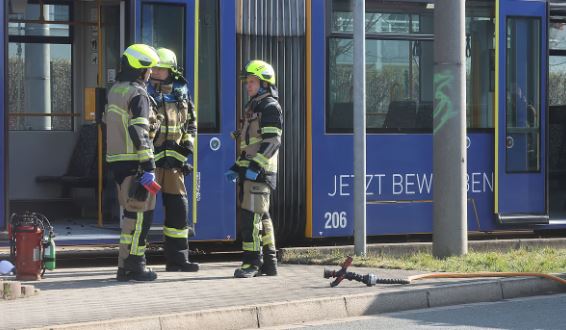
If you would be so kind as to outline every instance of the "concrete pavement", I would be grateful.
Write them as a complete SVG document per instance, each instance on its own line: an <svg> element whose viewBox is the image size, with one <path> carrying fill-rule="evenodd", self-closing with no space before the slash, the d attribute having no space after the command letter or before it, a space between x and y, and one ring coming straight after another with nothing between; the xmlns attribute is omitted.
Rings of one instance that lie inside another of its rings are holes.
<svg viewBox="0 0 566 330"><path fill-rule="evenodd" d="M119 283L114 280L115 267L62 269L47 273L44 280L34 283L41 291L39 295L24 299L9 301L0 301L0 329L20 328L109 329L185 329L189 328L226 329L252 328L407 310L485 301L498 301L504 299L566 291L566 286L543 279L532 278L502 279L425 280L409 285L380 285L369 288L360 283L344 281L337 288L329 288L330 281L322 277L324 266L280 265L280 276L248 279L232 279L233 269L239 265L235 262L204 263L199 273L166 273L163 266L154 267L159 276L158 281L147 283ZM380 277L393 278L403 278L423 272L413 271L373 269L352 267L351 271L362 273L373 272Z"/></svg>
<svg viewBox="0 0 566 330"><path fill-rule="evenodd" d="M42 290L39 295L24 299L9 301L0 300L0 329L26 328L137 329L201 328L206 326L207 330L254 328L409 310L469 303L493 301L552 293L566 292L566 286L544 279L533 278L489 279L448 279L420 281L410 285L380 285L369 288L360 283L344 281L336 288L329 288L330 281L322 277L324 266L280 265L280 276L249 279L232 279L232 273L238 262L203 263L199 273L166 273L163 266L152 267L158 272L159 280L149 283L119 283L114 280L115 267L66 268L47 273L45 280L32 283ZM476 250L508 250L523 247L566 247L566 238L550 239L525 239L470 241L470 248ZM431 243L370 244L367 251L397 255L430 250ZM84 260L97 255L115 257L117 250L112 247L87 247L64 247L60 249L61 255L81 256ZM373 269L351 267L351 271L364 274L372 272L383 278L405 278L422 272L414 271ZM315 247L323 253L338 249L347 254L353 247ZM0 258L6 257L7 249L0 249ZM281 249L281 255L285 254L290 249Z"/></svg>

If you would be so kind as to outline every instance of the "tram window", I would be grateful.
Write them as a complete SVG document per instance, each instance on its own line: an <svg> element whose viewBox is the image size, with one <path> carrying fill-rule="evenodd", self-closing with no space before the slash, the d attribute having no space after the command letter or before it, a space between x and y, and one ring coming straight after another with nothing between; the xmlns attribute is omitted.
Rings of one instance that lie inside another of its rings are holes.
<svg viewBox="0 0 566 330"><path fill-rule="evenodd" d="M425 4L406 4L402 7L369 1L366 4L366 76L367 82L366 117L367 131L372 133L391 132L427 132L432 130L432 105L433 49L432 45L433 13ZM353 20L350 0L333 0L330 23L332 33L328 40L328 106L326 112L326 128L329 133L351 133L353 129L353 95L352 84L353 66Z"/></svg>
<svg viewBox="0 0 566 330"><path fill-rule="evenodd" d="M218 31L218 1L209 1L200 2L199 39L199 58L198 62L199 78L198 113L198 120L199 132L218 132L219 128L218 87Z"/></svg>
<svg viewBox="0 0 566 330"><path fill-rule="evenodd" d="M367 81L366 118L368 132L407 131L426 131L432 129L432 51L432 42L428 41L393 40L366 40L366 77ZM352 132L352 117L353 93L352 89L353 59L353 39L333 38L329 40L329 78L329 107L327 115L327 129L331 132Z"/></svg>
<svg viewBox="0 0 566 330"><path fill-rule="evenodd" d="M68 5L58 4L47 4L43 5L43 8L38 4L31 3L26 5L25 13L21 14L9 14L8 32L10 36L31 36L54 37L70 37L70 32L69 25L65 24L40 24L30 23L29 20L40 20L42 8L45 20L56 21L70 21L70 13Z"/></svg>
<svg viewBox="0 0 566 330"><path fill-rule="evenodd" d="M507 19L507 32L506 85L506 142L507 172L531 172L540 170L540 130L541 68L541 42L540 35L541 23L539 18L512 17Z"/></svg>
<svg viewBox="0 0 566 330"><path fill-rule="evenodd" d="M549 46L551 55L549 58L549 84L548 88L549 100L549 106L562 106L566 105L566 27L566 23L560 22L550 22L549 39Z"/></svg>
<svg viewBox="0 0 566 330"><path fill-rule="evenodd" d="M566 106L566 56L549 56L549 84L548 88L549 100L549 106Z"/></svg>
<svg viewBox="0 0 566 330"><path fill-rule="evenodd" d="M412 9L419 12L418 14L414 13L405 13L397 11L395 12L384 12L384 8L394 9L393 5L389 7L383 4L379 6L367 0L366 7L366 33L387 34L433 34L432 11L426 10L426 6L414 6ZM353 14L351 10L351 1L345 0L334 0L332 6L332 18L331 27L333 33L353 33Z"/></svg>
<svg viewBox="0 0 566 330"><path fill-rule="evenodd" d="M401 5L388 4L382 1L366 1L366 60L367 98L366 103L368 132L382 133L391 132L432 132L433 83L433 21L432 10L424 3L410 3L406 2ZM492 3L470 1L466 9L467 17L466 21L467 125L470 129L493 128L494 88L495 84L494 33L494 7ZM350 0L333 0L329 27L331 31L328 41L328 106L326 110L326 129L330 133L352 132L352 47L353 20Z"/></svg>
<svg viewBox="0 0 566 330"><path fill-rule="evenodd" d="M9 111L8 130L38 130L45 131L56 130L73 130L72 44L72 30L69 25L61 24L45 24L31 23L30 20L38 20L42 9L45 20L52 21L69 21L71 9L69 5L55 4L46 1L42 8L37 4L32 3L27 5L25 14L12 14L9 19L8 70L8 107Z"/></svg>
<svg viewBox="0 0 566 330"><path fill-rule="evenodd" d="M566 50L566 23L560 22L551 22L549 25L549 49L560 50Z"/></svg>
<svg viewBox="0 0 566 330"><path fill-rule="evenodd" d="M474 15L466 17L466 101L467 116L466 121L468 128L476 129L481 128L493 128L494 95L495 89L495 52L493 48L495 33L493 21L491 17L491 10L483 8L469 9L469 14Z"/></svg>

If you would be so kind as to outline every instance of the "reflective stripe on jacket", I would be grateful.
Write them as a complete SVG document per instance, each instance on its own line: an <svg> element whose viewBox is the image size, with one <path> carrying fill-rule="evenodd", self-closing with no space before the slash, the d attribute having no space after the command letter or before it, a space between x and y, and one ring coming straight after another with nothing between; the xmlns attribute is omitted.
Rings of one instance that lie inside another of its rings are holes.
<svg viewBox="0 0 566 330"><path fill-rule="evenodd" d="M281 144L282 126L282 110L277 100L268 93L266 93L251 100L246 107L244 114L244 122L239 139L240 155L235 163L241 174L245 169L250 168L261 173L257 180L268 183L273 190L276 185L276 175L278 168L278 151Z"/></svg>
<svg viewBox="0 0 566 330"><path fill-rule="evenodd" d="M188 94L188 87L186 83L182 81L177 80L172 83L167 84L156 81L151 81L148 90L150 94L157 102L157 111L161 121L159 132L157 132L154 142L155 150L155 159L157 167L172 168L181 168L186 162L188 157L193 151L193 147L194 137L196 133L196 120L193 110L194 107Z"/></svg>
<svg viewBox="0 0 566 330"><path fill-rule="evenodd" d="M149 138L149 124L152 111L149 108L149 97L145 89L144 85L138 82L116 82L109 91L108 96L108 104L104 116L104 120L106 124L106 141L107 139L106 161L110 163L123 162L136 162L140 164L142 169L149 170L155 168L152 144ZM132 101L138 97L145 98L139 104L145 108L135 111L140 113L136 116L132 111Z"/></svg>

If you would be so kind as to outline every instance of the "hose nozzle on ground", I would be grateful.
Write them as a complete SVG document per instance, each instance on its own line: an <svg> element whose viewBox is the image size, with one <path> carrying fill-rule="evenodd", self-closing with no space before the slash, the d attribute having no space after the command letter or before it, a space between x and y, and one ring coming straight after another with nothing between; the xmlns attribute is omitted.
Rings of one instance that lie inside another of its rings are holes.
<svg viewBox="0 0 566 330"><path fill-rule="evenodd" d="M330 287L335 287L344 279L357 281L365 284L370 287L379 284L410 284L410 280L400 279L394 279L378 278L375 274L371 273L364 275L359 274L352 272L348 272L347 269L351 264L354 259L349 255L341 266L341 269L337 271L326 268L324 270L323 278L335 278L337 279L330 283Z"/></svg>

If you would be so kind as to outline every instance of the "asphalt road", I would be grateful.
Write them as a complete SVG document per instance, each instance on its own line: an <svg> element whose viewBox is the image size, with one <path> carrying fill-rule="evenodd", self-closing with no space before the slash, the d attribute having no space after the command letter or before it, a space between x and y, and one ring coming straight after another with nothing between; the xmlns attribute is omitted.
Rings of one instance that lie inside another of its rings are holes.
<svg viewBox="0 0 566 330"><path fill-rule="evenodd" d="M512 329L553 329L562 330L566 329L566 294L525 298L492 303L481 303L394 313L381 315L343 319L267 328L265 329L294 329L355 330L394 329Z"/></svg>

